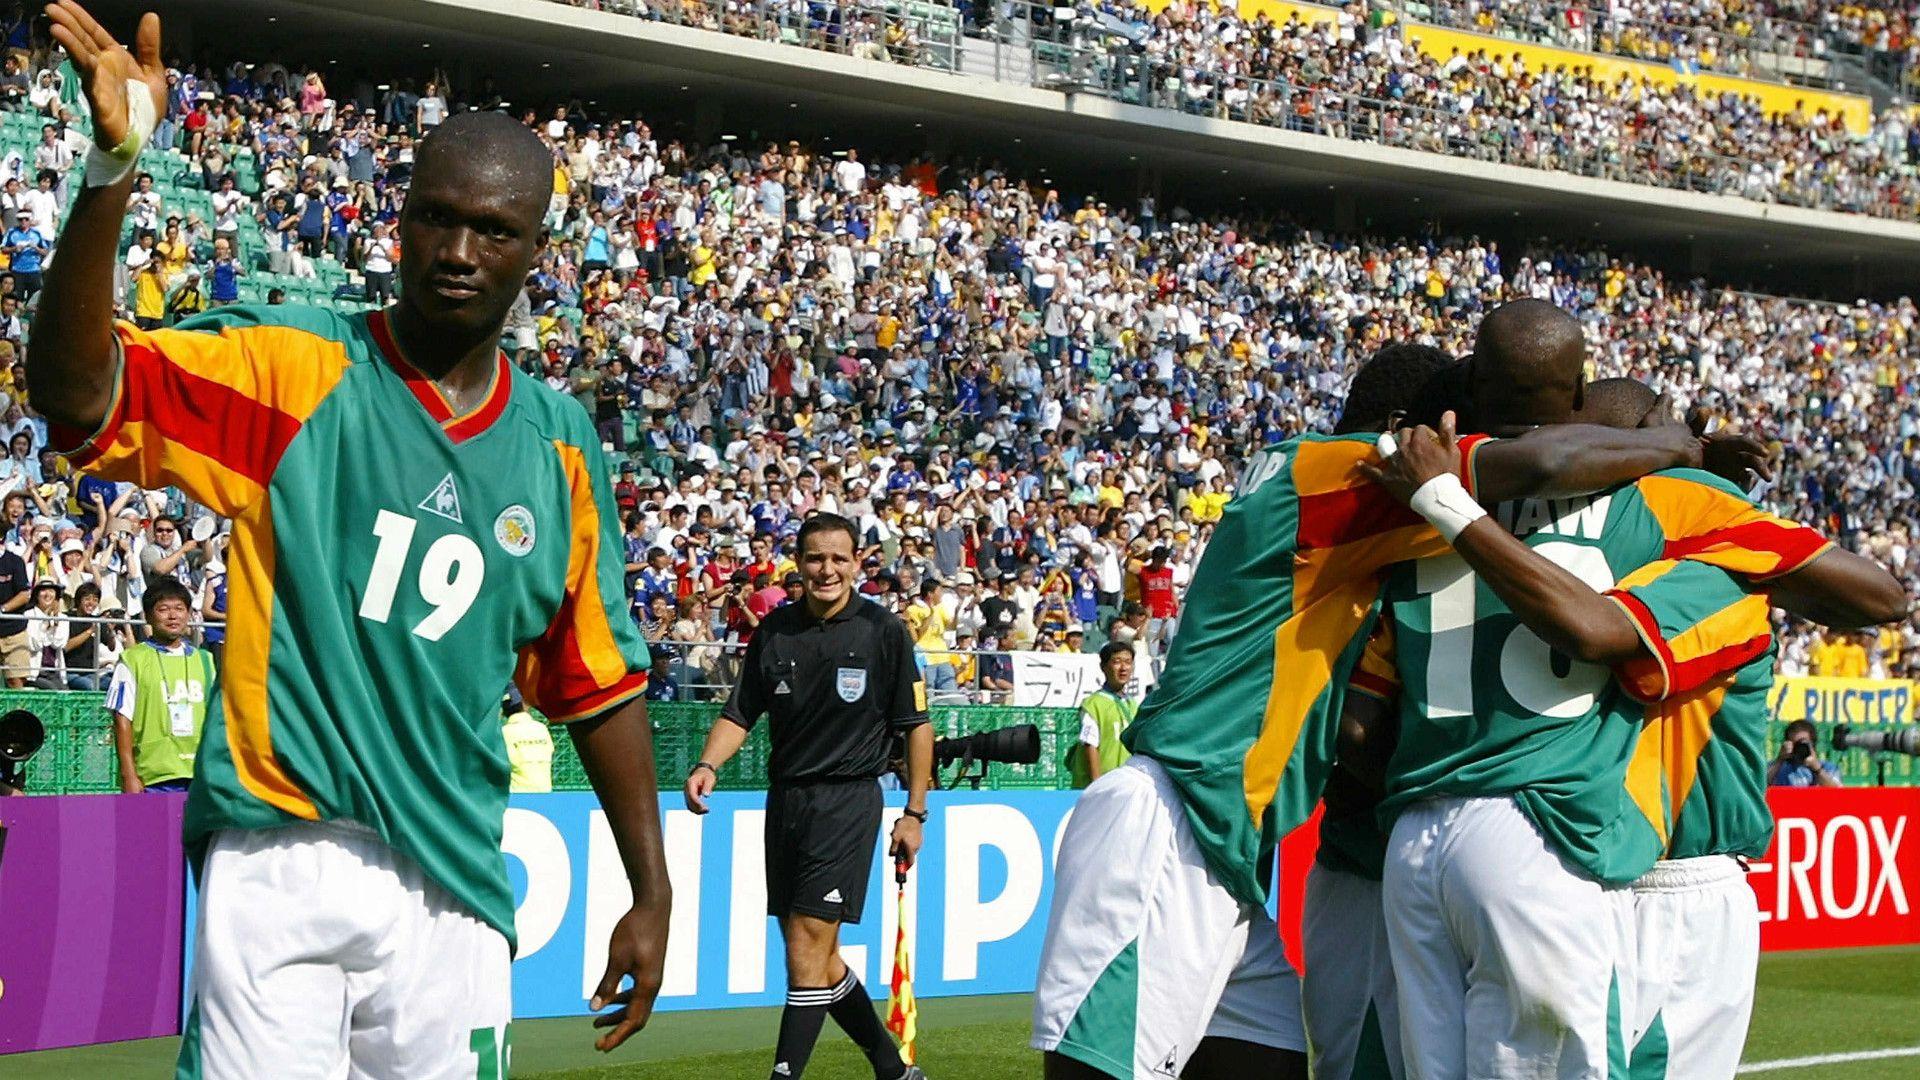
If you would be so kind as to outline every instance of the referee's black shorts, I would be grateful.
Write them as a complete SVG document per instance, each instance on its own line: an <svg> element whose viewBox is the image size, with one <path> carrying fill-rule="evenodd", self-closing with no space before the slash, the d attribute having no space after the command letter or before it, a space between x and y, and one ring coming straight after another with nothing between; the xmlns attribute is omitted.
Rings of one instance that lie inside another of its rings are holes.
<svg viewBox="0 0 1920 1080"><path fill-rule="evenodd" d="M768 913L776 918L796 913L853 925L861 921L885 799L876 779L806 781L774 787L768 793L765 826L765 855Z"/></svg>

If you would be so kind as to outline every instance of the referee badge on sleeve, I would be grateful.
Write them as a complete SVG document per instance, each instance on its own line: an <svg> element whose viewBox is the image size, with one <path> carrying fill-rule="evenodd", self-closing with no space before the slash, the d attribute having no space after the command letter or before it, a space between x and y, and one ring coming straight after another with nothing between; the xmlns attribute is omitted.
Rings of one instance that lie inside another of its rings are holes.
<svg viewBox="0 0 1920 1080"><path fill-rule="evenodd" d="M864 696L867 682L867 671L863 668L842 668L837 669L837 691L842 700L848 703L855 703Z"/></svg>

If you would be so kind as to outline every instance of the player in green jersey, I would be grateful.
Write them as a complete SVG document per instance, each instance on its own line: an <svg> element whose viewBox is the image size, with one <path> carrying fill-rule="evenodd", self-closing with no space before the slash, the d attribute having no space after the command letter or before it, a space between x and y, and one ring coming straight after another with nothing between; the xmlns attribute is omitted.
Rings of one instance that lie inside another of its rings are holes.
<svg viewBox="0 0 1920 1080"><path fill-rule="evenodd" d="M552 182L550 153L532 132L500 113L456 115L421 144L403 217L400 301L368 316L297 307L225 308L166 332L113 324L113 274L134 157L166 97L157 16L144 16L131 54L70 0L49 11L86 87L98 142L48 276L28 376L35 400L84 470L148 487L174 486L233 521L228 641L185 825L202 887L192 1005L178 1066L180 1076L498 1076L508 1060L513 901L500 841L510 771L496 711L502 686L515 681L531 705L567 728L603 806L634 896L612 932L606 971L590 1001L606 1050L644 1025L660 982L670 903L643 695L649 654L624 606L617 516L596 433L582 409L515 370L497 348L506 314L530 271Z"/></svg>
<svg viewBox="0 0 1920 1080"><path fill-rule="evenodd" d="M1353 467L1373 454L1373 435L1343 437L1304 436L1263 452L1250 464L1202 563L1164 681L1126 737L1137 757L1090 788L1063 843L1035 1010L1033 1046L1046 1051L1049 1076L1134 1075L1135 1068L1212 1075L1300 1068L1298 1018L1283 1004L1295 987L1263 906L1273 843L1311 812L1333 754L1333 723L1372 603L1375 571L1398 559L1445 549L1437 535ZM1501 496L1590 490L1672 464L1698 461L1701 444L1682 428L1631 432L1579 427L1503 442L1471 455L1482 489ZM1400 347L1370 361L1357 375L1350 398L1361 415L1450 367L1451 359L1433 350ZM1299 651L1308 663L1282 663L1283 649Z"/></svg>
<svg viewBox="0 0 1920 1080"><path fill-rule="evenodd" d="M1522 625L1513 592L1482 577L1461 555L1417 561L1389 578L1387 615L1402 683L1399 742L1389 771L1386 813L1398 814L1383 886L1409 1071L1432 1076L1501 1075L1532 1070L1601 1077L1626 1063L1624 1023L1631 1016L1631 894L1623 887L1649 868L1665 842L1658 751L1638 753L1641 708L1614 685L1598 662L1611 657ZM1460 548L1470 530L1519 547L1518 534L1564 577L1600 589L1663 554L1708 555L1757 579L1801 569L1826 549L1804 529L1757 513L1705 474L1651 477L1587 500L1505 507L1497 524L1472 502L1459 480L1447 472L1416 488L1396 490ZM1485 323L1476 362L1561 370L1561 380L1504 378L1501 387L1531 387L1505 399L1533 420L1564 416L1578 399L1582 347L1578 325L1543 306ZM1679 537L1709 518L1717 522L1701 540ZM1434 433L1422 429L1401 443L1423 450ZM1637 651L1641 643L1628 624L1616 643ZM1433 459L1453 461L1450 437Z"/></svg>
<svg viewBox="0 0 1920 1080"><path fill-rule="evenodd" d="M1397 998L1393 970L1386 956L1385 927L1380 901L1380 884L1387 839L1375 820L1379 774L1351 761L1328 780L1317 862L1309 878L1303 925L1303 943L1308 969L1303 982L1303 1003L1316 1074L1339 1080L1400 1075ZM1643 385L1626 380L1609 380L1592 386L1578 420L1626 429L1671 415ZM1368 731L1355 714L1355 704L1367 696L1390 697L1395 681L1390 660L1382 670L1370 669L1365 656L1351 678L1346 703L1352 729L1364 737ZM1711 443L1707 461L1733 475L1746 475L1756 463L1754 442L1722 439ZM1415 394L1442 402L1454 394L1407 390L1388 408L1416 407ZM1383 423L1387 410L1378 410L1378 421L1350 411L1342 420L1342 429L1365 422ZM1356 754L1363 764L1368 755L1358 741L1342 740L1342 760ZM1806 573L1826 573L1824 558Z"/></svg>

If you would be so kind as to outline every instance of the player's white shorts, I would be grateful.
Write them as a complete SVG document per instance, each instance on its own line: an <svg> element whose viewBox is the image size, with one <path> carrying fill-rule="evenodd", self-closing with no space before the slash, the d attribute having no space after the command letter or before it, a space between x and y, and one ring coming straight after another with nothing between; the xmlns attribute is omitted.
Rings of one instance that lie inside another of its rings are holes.
<svg viewBox="0 0 1920 1080"><path fill-rule="evenodd" d="M1032 1047L1060 1053L1124 1080L1176 1077L1203 1037L1223 1037L1294 1051L1305 1050L1297 977L1284 956L1276 925L1264 909L1241 904L1216 882L1204 863L1173 784L1157 762L1137 755L1093 784L1082 794L1059 844L1052 904L1034 1000Z"/></svg>
<svg viewBox="0 0 1920 1080"><path fill-rule="evenodd" d="M411 1080L490 1080L507 1075L510 960L506 937L459 906L411 860L397 854L371 831L354 823L326 821L265 830L227 830L213 836L202 873L189 1020L182 1040L177 1077L296 1080L405 1077Z"/></svg>
<svg viewBox="0 0 1920 1080"><path fill-rule="evenodd" d="M1572 868L1557 855L1511 798L1436 798L1406 808L1392 830L1383 885L1383 899L1400 1009L1403 1060L1409 1080L1523 1077L1607 1080L1626 1065L1626 1020L1632 1016L1632 888L1607 885Z"/></svg>
<svg viewBox="0 0 1920 1080"><path fill-rule="evenodd" d="M1755 896L1739 862L1727 855L1660 862L1633 885L1637 989L1630 1038L1632 1080L1724 1080L1735 1075L1745 1042L1752 1005L1759 952L1759 915Z"/></svg>
<svg viewBox="0 0 1920 1080"><path fill-rule="evenodd" d="M1318 1080L1401 1080L1398 996L1387 942L1381 883L1316 862L1308 876L1302 924L1304 972L1301 978L1303 1011L1313 1075Z"/></svg>

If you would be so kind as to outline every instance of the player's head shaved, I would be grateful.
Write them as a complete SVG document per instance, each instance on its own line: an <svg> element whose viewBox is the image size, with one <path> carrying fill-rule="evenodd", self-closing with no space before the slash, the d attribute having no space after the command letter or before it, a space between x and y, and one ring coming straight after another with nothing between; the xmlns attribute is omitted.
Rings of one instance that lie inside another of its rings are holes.
<svg viewBox="0 0 1920 1080"><path fill-rule="evenodd" d="M1580 324L1571 314L1543 300L1523 299L1497 307L1483 318L1470 361L1476 429L1494 431L1566 422L1581 403L1587 347Z"/></svg>
<svg viewBox="0 0 1920 1080"><path fill-rule="evenodd" d="M1450 354L1432 346L1419 344L1393 344L1380 349L1363 363L1352 379L1340 419L1334 430L1338 434L1385 430L1392 415L1397 412L1409 414L1409 422L1435 423L1438 417L1430 419L1423 415L1425 399L1435 396L1433 392L1458 365Z"/></svg>
<svg viewBox="0 0 1920 1080"><path fill-rule="evenodd" d="M554 154L531 128L510 116L496 111L473 111L454 114L436 128L418 145L411 183L414 189L445 184L478 186L488 190L512 193L516 204L524 206L536 221L545 211L553 189Z"/></svg>
<svg viewBox="0 0 1920 1080"><path fill-rule="evenodd" d="M1639 427L1658 400L1658 395L1644 383L1629 377L1615 377L1587 383L1583 403L1573 417L1575 422L1623 429Z"/></svg>

